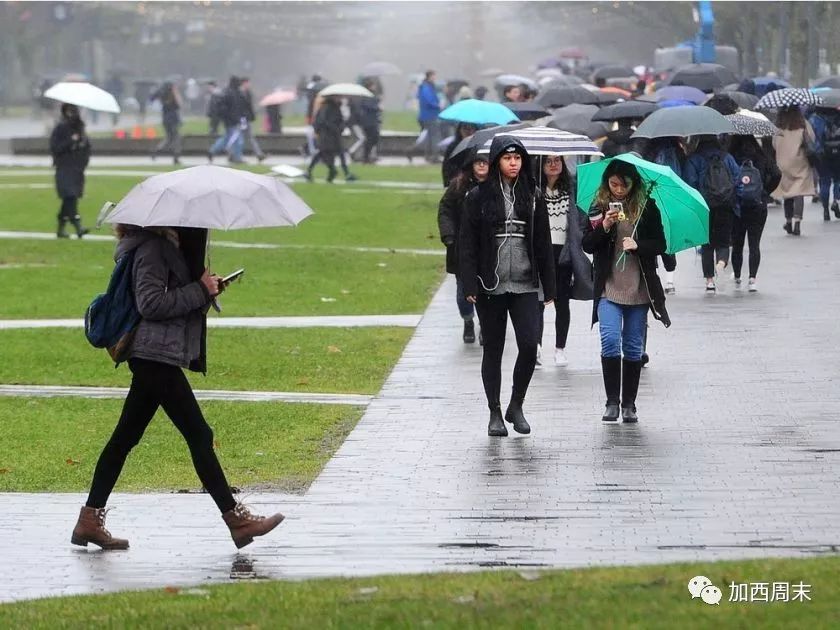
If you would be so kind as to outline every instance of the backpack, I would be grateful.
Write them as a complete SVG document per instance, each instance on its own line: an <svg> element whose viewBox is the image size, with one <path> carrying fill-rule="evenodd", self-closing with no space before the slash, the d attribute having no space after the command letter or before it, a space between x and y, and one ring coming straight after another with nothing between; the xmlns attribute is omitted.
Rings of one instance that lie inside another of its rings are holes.
<svg viewBox="0 0 840 630"><path fill-rule="evenodd" d="M756 168L751 160L746 160L741 164L740 171L740 181L742 186L741 201L742 206L751 207L761 206L764 198L764 186L760 170Z"/></svg>
<svg viewBox="0 0 840 630"><path fill-rule="evenodd" d="M715 152L708 156L708 165L704 179L701 183L701 192L709 207L730 207L734 205L735 199L735 187L730 172L721 156Z"/></svg>
<svg viewBox="0 0 840 630"><path fill-rule="evenodd" d="M87 309L85 315L85 335L90 344L97 348L106 348L116 365L125 360L132 344L135 332L141 318L136 306L133 291L133 266L135 250L132 250L119 258L112 273L106 292L96 296Z"/></svg>
<svg viewBox="0 0 840 630"><path fill-rule="evenodd" d="M823 144L823 151L826 156L832 157L836 157L840 156L840 121L836 120L832 120L826 123L825 136Z"/></svg>

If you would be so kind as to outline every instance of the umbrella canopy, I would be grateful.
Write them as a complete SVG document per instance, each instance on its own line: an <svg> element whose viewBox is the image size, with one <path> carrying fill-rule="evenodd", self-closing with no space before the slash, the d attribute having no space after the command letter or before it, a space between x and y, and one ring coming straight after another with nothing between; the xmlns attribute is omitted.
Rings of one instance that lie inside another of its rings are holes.
<svg viewBox="0 0 840 630"><path fill-rule="evenodd" d="M735 100L728 96L722 93L714 94L705 102L704 106L714 109L725 116L736 113L741 109Z"/></svg>
<svg viewBox="0 0 840 630"><path fill-rule="evenodd" d="M632 92L622 88L614 86L607 86L599 89L602 100L612 98L623 99L627 100L632 98Z"/></svg>
<svg viewBox="0 0 840 630"><path fill-rule="evenodd" d="M512 102L506 103L503 105L516 114L520 120L535 120L550 115L548 111L536 102L531 101L522 103Z"/></svg>
<svg viewBox="0 0 840 630"><path fill-rule="evenodd" d="M500 133L508 132L532 126L531 122L524 122L511 125L498 126L479 130L473 135L463 139L457 144L450 155L451 158L465 151L475 148L479 148L489 139Z"/></svg>
<svg viewBox="0 0 840 630"><path fill-rule="evenodd" d="M612 65L608 64L600 67L592 73L591 78L593 83L598 79L629 78L636 79L636 74L631 68L621 65Z"/></svg>
<svg viewBox="0 0 840 630"><path fill-rule="evenodd" d="M762 120L751 116L747 116L740 114L731 114L724 117L731 122L736 131L734 135L749 135L759 137L773 136L779 133L779 129L769 121L766 117Z"/></svg>
<svg viewBox="0 0 840 630"><path fill-rule="evenodd" d="M641 123L631 138L653 138L669 136L686 137L684 136L731 134L736 132L733 126L723 115L708 107L684 106L657 110Z"/></svg>
<svg viewBox="0 0 840 630"><path fill-rule="evenodd" d="M822 99L821 108L836 109L840 108L840 89L825 89L818 92L819 97Z"/></svg>
<svg viewBox="0 0 840 630"><path fill-rule="evenodd" d="M607 106L597 111L591 119L593 122L602 121L612 122L621 119L644 119L656 110L656 104L640 101L627 101Z"/></svg>
<svg viewBox="0 0 840 630"><path fill-rule="evenodd" d="M755 106L755 110L774 109L796 106L805 106L820 105L822 101L821 97L807 89L801 88L783 88L785 89L775 90L764 95Z"/></svg>
<svg viewBox="0 0 840 630"><path fill-rule="evenodd" d="M825 87L829 88L836 89L840 88L840 75L833 75L820 80L815 83L814 88L818 88Z"/></svg>
<svg viewBox="0 0 840 630"><path fill-rule="evenodd" d="M544 67L539 69L534 73L537 80L548 78L555 78L559 80L563 80L567 75L560 68L554 67Z"/></svg>
<svg viewBox="0 0 840 630"><path fill-rule="evenodd" d="M388 75L398 75L402 74L402 70L397 66L391 62L379 61L366 64L362 69L361 75L365 77L372 77Z"/></svg>
<svg viewBox="0 0 840 630"><path fill-rule="evenodd" d="M577 172L577 205L586 214L593 203L604 173L608 165L615 159L635 166L648 193L656 202L659 209L667 246L667 253L674 254L680 251L708 243L709 235L709 209L701 194L687 184L668 167L644 160L631 153L627 153L602 161L579 165Z"/></svg>
<svg viewBox="0 0 840 630"><path fill-rule="evenodd" d="M502 88L510 86L523 85L527 86L530 89L536 91L538 87L535 81L525 76L513 74L504 74L497 77L494 82L495 87Z"/></svg>
<svg viewBox="0 0 840 630"><path fill-rule="evenodd" d="M552 89L559 89L579 86L583 86L584 82L581 78L574 75L565 75L562 77L546 77L540 78L538 82L540 87L540 92L546 92Z"/></svg>
<svg viewBox="0 0 840 630"><path fill-rule="evenodd" d="M702 91L696 88L689 86L668 86L656 91L653 96L655 96L657 101L672 100L679 100L688 101L698 105L704 103L709 96Z"/></svg>
<svg viewBox="0 0 840 630"><path fill-rule="evenodd" d="M483 145L478 151L479 154L489 154L490 148L494 138L499 135L515 137L521 141L528 154L533 156L540 155L560 155L564 156L579 155L594 155L599 156L603 155L592 141L584 135L574 134L547 127L535 127L526 128L495 134L493 138L487 139Z"/></svg>
<svg viewBox="0 0 840 630"><path fill-rule="evenodd" d="M711 92L717 89L721 89L728 84L738 82L734 72L719 64L701 63L699 64L692 64L679 68L671 78L670 84L676 86L683 85L695 87L705 92Z"/></svg>
<svg viewBox="0 0 840 630"><path fill-rule="evenodd" d="M765 87L771 84L774 84L783 88L788 88L793 87L789 82L785 80L778 77L768 76L762 77L755 77L750 80L758 87Z"/></svg>
<svg viewBox="0 0 840 630"><path fill-rule="evenodd" d="M121 110L114 96L104 90L89 83L79 82L61 82L54 85L45 92L43 96L54 100L105 113L120 113Z"/></svg>
<svg viewBox="0 0 840 630"><path fill-rule="evenodd" d="M493 124L498 125L506 124L520 120L518 116L503 104L475 99L464 99L444 109L439 116L443 120L481 125Z"/></svg>
<svg viewBox="0 0 840 630"><path fill-rule="evenodd" d="M349 83L337 83L328 86L320 91L318 95L324 97L330 96L349 97L359 96L364 97L374 97L374 94L361 85Z"/></svg>
<svg viewBox="0 0 840 630"><path fill-rule="evenodd" d="M692 107L696 107L697 105L690 101L679 99L665 99L657 102L657 109L661 109L687 106Z"/></svg>
<svg viewBox="0 0 840 630"><path fill-rule="evenodd" d="M479 76L484 77L496 77L505 74L505 72L502 68L492 67L482 70L479 74Z"/></svg>
<svg viewBox="0 0 840 630"><path fill-rule="evenodd" d="M578 47L569 47L561 50L558 55L560 58L567 59L584 59L588 57L586 53L582 49Z"/></svg>
<svg viewBox="0 0 840 630"><path fill-rule="evenodd" d="M295 225L313 213L310 207L285 184L273 177L256 174L241 170L211 165L202 165L153 176L135 186L109 213L103 221L110 223L124 223L143 227L152 226L191 227L214 229L236 229L260 227L274 227Z"/></svg>
<svg viewBox="0 0 840 630"><path fill-rule="evenodd" d="M584 135L592 139L603 137L609 130L609 126L603 122L592 121L593 115L599 111L598 107L593 105L587 105L573 104L558 110L554 113L550 120L545 123L547 126L572 133Z"/></svg>
<svg viewBox="0 0 840 630"><path fill-rule="evenodd" d="M568 87L552 88L545 91L537 97L536 101L545 107L553 108L564 107L573 104L597 104L602 102L600 95L590 91L583 87L576 86L574 87Z"/></svg>
<svg viewBox="0 0 840 630"><path fill-rule="evenodd" d="M294 101L298 97L294 91L286 90L277 90L262 98L259 103L260 108L272 105L280 105Z"/></svg>
<svg viewBox="0 0 840 630"><path fill-rule="evenodd" d="M728 97L734 101L740 109L753 109L759 100L759 97L745 92L735 91L721 91L709 97L709 101L716 96ZM708 104L707 100L704 104Z"/></svg>

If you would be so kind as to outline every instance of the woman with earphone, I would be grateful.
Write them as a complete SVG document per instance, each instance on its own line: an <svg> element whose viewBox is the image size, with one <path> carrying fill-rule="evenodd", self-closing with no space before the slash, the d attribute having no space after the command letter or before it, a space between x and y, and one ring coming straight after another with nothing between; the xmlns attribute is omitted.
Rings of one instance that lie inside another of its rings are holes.
<svg viewBox="0 0 840 630"><path fill-rule="evenodd" d="M548 217L545 204L534 184L528 153L520 141L510 136L499 135L494 138L489 153L489 172L486 180L471 190L466 197L459 241L459 266L465 299L476 305L484 340L482 367L482 378L490 413L488 436L508 436L504 420L510 422L517 433L530 434L530 427L521 408L535 367L539 332L540 302L551 304L555 296L555 277ZM513 324L518 350L514 371L511 400L504 417L501 412L501 366L508 316Z"/></svg>

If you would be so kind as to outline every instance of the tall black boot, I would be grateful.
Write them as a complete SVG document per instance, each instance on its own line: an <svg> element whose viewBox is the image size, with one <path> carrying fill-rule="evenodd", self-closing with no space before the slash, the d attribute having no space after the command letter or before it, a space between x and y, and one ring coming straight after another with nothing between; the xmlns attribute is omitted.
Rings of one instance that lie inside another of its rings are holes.
<svg viewBox="0 0 840 630"><path fill-rule="evenodd" d="M830 219L829 204L827 200L823 202L824 220L825 221L830 221Z"/></svg>
<svg viewBox="0 0 840 630"><path fill-rule="evenodd" d="M622 366L623 367L622 386L622 418L624 423L634 423L638 421L635 403L637 395L642 367L642 361L631 361L624 358Z"/></svg>
<svg viewBox="0 0 840 630"><path fill-rule="evenodd" d="M499 402L490 405L490 420L488 426L488 435L495 437L505 437L509 435L503 419Z"/></svg>
<svg viewBox="0 0 840 630"><path fill-rule="evenodd" d="M60 238L70 238L66 231L66 226L67 220L64 218L58 218L57 237Z"/></svg>
<svg viewBox="0 0 840 630"><path fill-rule="evenodd" d="M78 238L82 238L85 235L89 233L89 229L82 227L81 222L81 218L79 215L75 215L71 222L76 230L77 236Z"/></svg>
<svg viewBox="0 0 840 630"><path fill-rule="evenodd" d="M475 331L474 322L472 318L468 319L464 319L463 340L464 343L471 344L475 342Z"/></svg>
<svg viewBox="0 0 840 630"><path fill-rule="evenodd" d="M515 431L521 434L529 434L531 429L525 417L522 409L523 399L515 396L511 400L505 415L505 419L512 424Z"/></svg>
<svg viewBox="0 0 840 630"><path fill-rule="evenodd" d="M621 386L621 363L622 361L620 357L605 357L601 356L603 378L607 400L605 410L602 421L607 422L616 422L619 417L619 409Z"/></svg>

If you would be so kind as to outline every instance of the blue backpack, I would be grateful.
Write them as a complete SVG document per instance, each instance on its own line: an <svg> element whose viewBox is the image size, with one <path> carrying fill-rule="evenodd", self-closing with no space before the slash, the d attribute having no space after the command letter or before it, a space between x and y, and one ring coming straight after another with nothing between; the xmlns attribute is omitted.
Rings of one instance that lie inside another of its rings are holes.
<svg viewBox="0 0 840 630"><path fill-rule="evenodd" d="M746 160L741 164L740 171L740 180L742 187L740 202L742 206L752 208L761 206L764 198L764 187L760 170L756 168L751 160Z"/></svg>
<svg viewBox="0 0 840 630"><path fill-rule="evenodd" d="M118 364L126 359L132 343L137 326L141 318L136 306L133 291L133 266L135 251L133 250L118 258L106 291L96 296L87 309L85 315L85 335L91 345L97 348L106 348L114 362Z"/></svg>

